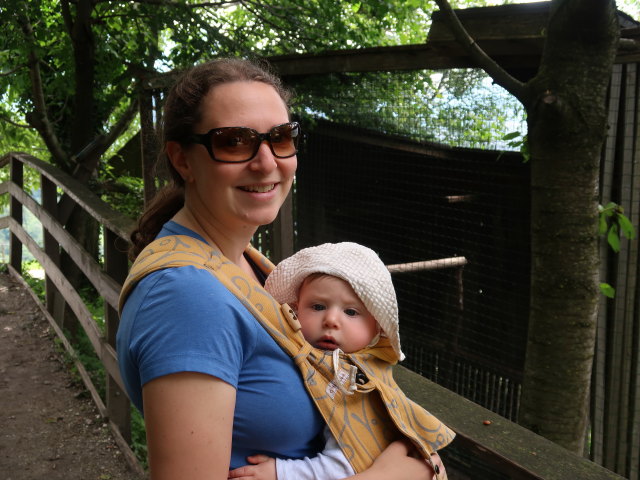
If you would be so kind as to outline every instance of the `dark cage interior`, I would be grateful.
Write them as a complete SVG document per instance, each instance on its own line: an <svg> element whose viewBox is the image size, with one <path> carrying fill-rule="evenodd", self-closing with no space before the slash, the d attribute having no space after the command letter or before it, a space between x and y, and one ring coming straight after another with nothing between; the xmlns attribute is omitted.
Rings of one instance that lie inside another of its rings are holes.
<svg viewBox="0 0 640 480"><path fill-rule="evenodd" d="M453 257L465 257L468 262L463 268L393 274L398 295L403 349L408 357L404 364L413 370L509 418L515 418L524 357L529 303L529 168L519 154L456 148L393 138L347 126L319 122L309 133L306 147L299 157L295 202L297 249L326 242L354 241L373 248L387 265Z"/></svg>

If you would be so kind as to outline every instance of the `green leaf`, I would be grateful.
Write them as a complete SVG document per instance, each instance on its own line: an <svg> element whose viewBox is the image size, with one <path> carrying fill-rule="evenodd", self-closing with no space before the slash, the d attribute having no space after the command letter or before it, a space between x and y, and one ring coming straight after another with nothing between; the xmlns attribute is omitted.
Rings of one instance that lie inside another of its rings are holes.
<svg viewBox="0 0 640 480"><path fill-rule="evenodd" d="M628 218L620 212L617 216L617 220L621 231L627 238L631 240L631 239L635 238L635 230L632 224Z"/></svg>
<svg viewBox="0 0 640 480"><path fill-rule="evenodd" d="M519 131L515 131L509 133L504 136L503 136L502 140L511 140L513 139L521 136L521 134Z"/></svg>
<svg viewBox="0 0 640 480"><path fill-rule="evenodd" d="M620 240L618 230L618 225L614 223L609 229L607 236L607 240L612 249L617 253L620 251Z"/></svg>
<svg viewBox="0 0 640 480"><path fill-rule="evenodd" d="M602 212L599 216L599 234L603 235L607 232L608 228L608 224L606 219L607 217Z"/></svg>
<svg viewBox="0 0 640 480"><path fill-rule="evenodd" d="M615 290L612 286L607 283L600 283L599 286L602 294L603 294L609 298L614 298L615 296Z"/></svg>

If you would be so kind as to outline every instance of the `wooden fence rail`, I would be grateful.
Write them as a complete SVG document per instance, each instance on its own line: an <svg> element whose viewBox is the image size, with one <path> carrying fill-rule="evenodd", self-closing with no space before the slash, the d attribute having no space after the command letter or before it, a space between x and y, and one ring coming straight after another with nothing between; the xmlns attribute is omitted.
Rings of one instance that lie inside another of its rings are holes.
<svg viewBox="0 0 640 480"><path fill-rule="evenodd" d="M106 372L105 399L101 395L82 364L76 360L76 366L100 413L108 423L125 457L133 470L141 476L145 473L129 447L131 406L123 387L115 353L115 336L118 325L117 304L119 290L129 266L126 254L127 235L133 224L131 220L116 212L94 195L90 189L49 164L26 154L12 153L0 158L0 169L9 164L10 180L0 184L0 195L10 195L10 215L0 218L0 229L9 229L11 233L9 271L27 287L22 270L22 251L25 246L45 271L46 300L43 304L33 291L33 296L66 349L76 359L74 349L63 330L66 309L72 311L91 343ZM397 381L410 397L447 423L457 432L457 439L443 452L451 480L462 479L614 479L622 477L558 446L403 367L396 367ZM92 258L58 221L58 207L62 197L70 199L74 208L85 210L101 227L104 258L102 264ZM86 304L64 274L60 259L63 250L105 300L105 332L96 325ZM42 248L24 229L23 208L29 210L42 223L44 243ZM37 171L41 180L41 203L34 200L24 187L24 166ZM470 471L468 465L471 457L473 466Z"/></svg>
<svg viewBox="0 0 640 480"><path fill-rule="evenodd" d="M86 186L49 164L31 156L22 154L10 154L0 158L0 167L9 164L10 181L1 184L0 193L8 193L10 197L10 217L5 217L0 227L8 227L11 233L9 268L17 278L22 278L22 259L24 246L45 270L45 305L34 296L65 348L75 360L78 371L100 413L108 423L127 461L139 475L145 474L129 447L130 435L130 403L126 395L119 371L115 348L115 336L118 325L117 309L119 292L128 269L128 262L126 253L127 233L133 225L132 221L116 212L103 202ZM59 189L63 192L62 197L74 207L82 209L98 222L103 230L104 265L100 265L63 227L58 219ZM104 366L106 380L104 400L84 367L77 358L76 352L63 331L70 326L65 320L67 310L71 311L86 334L96 355ZM64 274L61 263L62 249L105 300L105 333L101 331L80 295ZM41 205L24 190L24 166L34 169L40 175ZM23 206L41 222L43 231L43 248L26 232L23 220Z"/></svg>

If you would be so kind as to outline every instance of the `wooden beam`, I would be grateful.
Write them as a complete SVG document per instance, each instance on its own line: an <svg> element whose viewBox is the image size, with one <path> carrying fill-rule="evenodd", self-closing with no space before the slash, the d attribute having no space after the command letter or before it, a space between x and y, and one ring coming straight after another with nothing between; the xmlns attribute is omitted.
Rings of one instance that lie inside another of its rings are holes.
<svg viewBox="0 0 640 480"><path fill-rule="evenodd" d="M426 44L419 44L339 50L330 50L318 53L271 56L266 58L283 77L290 77L336 73L410 70L429 69L469 68L477 67L455 40L440 12L436 11L432 16L432 23ZM491 7L480 7L456 10L460 19L482 49L506 69L512 71L537 69L545 39L545 32L550 1L524 4L514 4ZM168 72L152 76L145 76L141 88L154 90L167 88L174 83L178 72ZM615 63L630 63L640 61L640 43L624 41L619 48ZM619 12L622 39L640 41L640 26L626 14Z"/></svg>
<svg viewBox="0 0 640 480"><path fill-rule="evenodd" d="M457 435L452 444L443 450L443 455L447 455L449 450L458 448L474 457L483 465L489 465L510 478L526 480L533 479L558 480L574 479L589 480L621 479L624 478L584 458L570 452L558 445L452 392L401 366L395 366L394 376L399 386L412 400L421 405L454 430Z"/></svg>

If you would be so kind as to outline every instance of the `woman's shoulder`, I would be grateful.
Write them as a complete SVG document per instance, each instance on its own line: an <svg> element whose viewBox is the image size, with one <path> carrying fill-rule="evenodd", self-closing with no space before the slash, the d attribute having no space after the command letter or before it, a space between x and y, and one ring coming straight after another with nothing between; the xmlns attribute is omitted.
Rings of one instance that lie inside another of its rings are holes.
<svg viewBox="0 0 640 480"><path fill-rule="evenodd" d="M168 309L186 314L195 310L203 313L220 312L232 312L244 314L245 310L235 296L215 277L207 270L190 266L184 266L164 269L151 273L141 280L132 293L132 301L146 307L144 308L163 306Z"/></svg>
<svg viewBox="0 0 640 480"><path fill-rule="evenodd" d="M122 313L122 323L130 329L133 336L179 335L200 336L204 338L226 337L243 343L245 348L254 344L258 326L255 320L241 303L219 280L206 270L190 266L184 266L165 269L150 273L137 284L129 296Z"/></svg>
<svg viewBox="0 0 640 480"><path fill-rule="evenodd" d="M157 376L180 371L198 371L216 376L234 385L244 358L253 353L259 334L258 325L238 300L208 271L189 266L164 269L151 273L138 283L127 300L121 319L121 341L140 368L142 378L147 381Z"/></svg>

